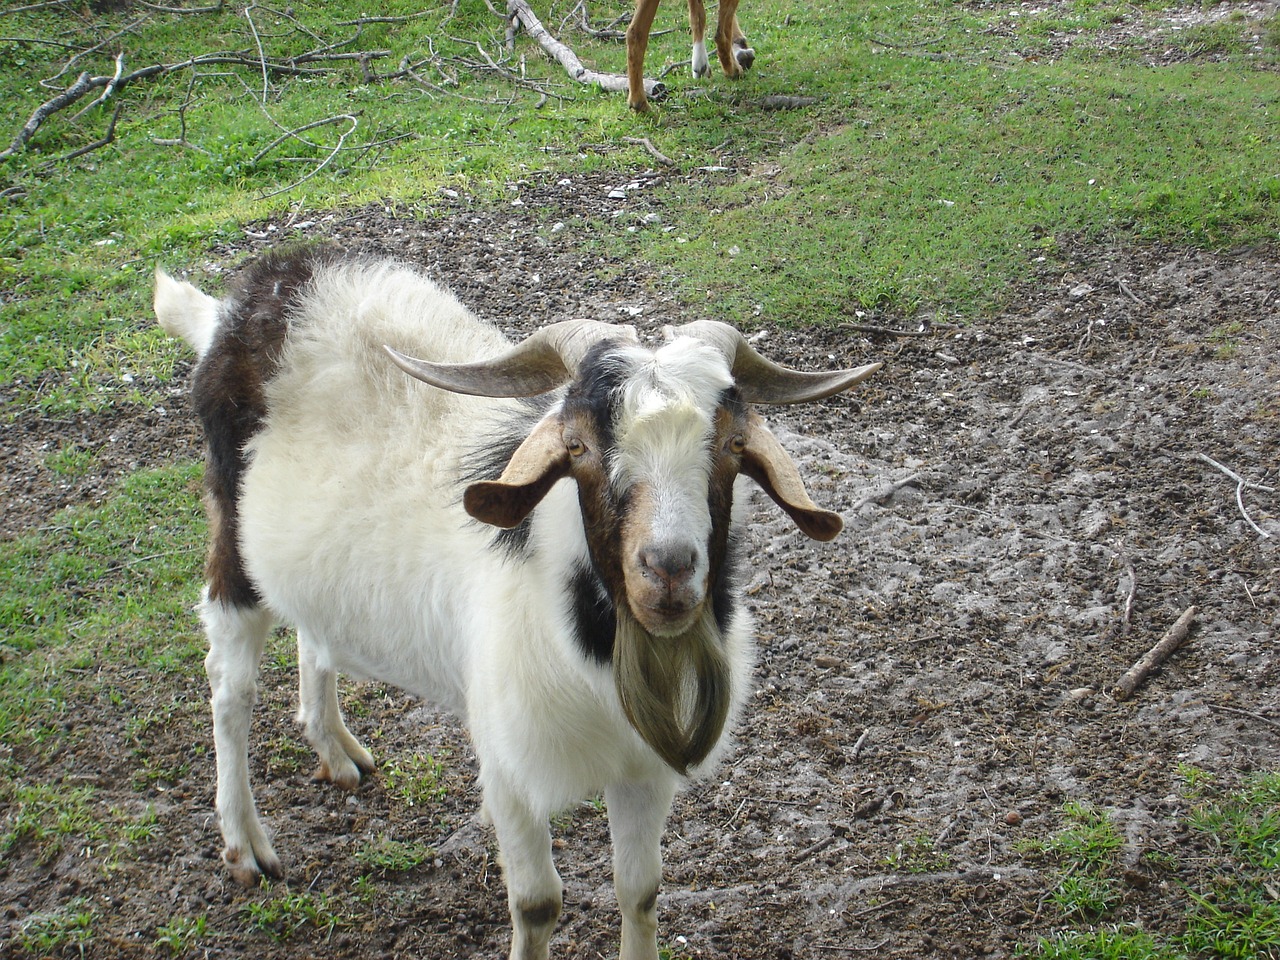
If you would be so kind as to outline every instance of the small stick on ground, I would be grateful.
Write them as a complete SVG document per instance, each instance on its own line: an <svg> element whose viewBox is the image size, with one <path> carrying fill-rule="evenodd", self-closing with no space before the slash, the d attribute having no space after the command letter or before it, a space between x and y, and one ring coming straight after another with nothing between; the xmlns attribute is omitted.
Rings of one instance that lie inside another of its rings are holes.
<svg viewBox="0 0 1280 960"><path fill-rule="evenodd" d="M882 504L891 498L896 493L905 487L918 485L920 478L920 473L914 473L904 478L891 482L868 495L850 509L854 514L870 503L877 503Z"/></svg>
<svg viewBox="0 0 1280 960"><path fill-rule="evenodd" d="M654 159L666 166L674 166L676 162L666 156L659 151L648 138L626 137L622 138L624 142L643 146Z"/></svg>
<svg viewBox="0 0 1280 960"><path fill-rule="evenodd" d="M1124 608L1121 629L1121 637L1128 637L1131 627L1131 617L1137 589L1136 573L1131 562L1125 559L1126 572L1129 578L1129 589Z"/></svg>
<svg viewBox="0 0 1280 960"><path fill-rule="evenodd" d="M1280 728L1280 721L1271 718L1254 712L1228 706L1211 703L1204 704L1213 710L1236 714Z"/></svg>
<svg viewBox="0 0 1280 960"><path fill-rule="evenodd" d="M1153 671L1181 646L1186 639L1198 608L1193 605L1187 609L1157 644L1153 647L1120 679L1111 692L1113 697L1118 700L1125 700L1132 696L1137 687L1141 685Z"/></svg>

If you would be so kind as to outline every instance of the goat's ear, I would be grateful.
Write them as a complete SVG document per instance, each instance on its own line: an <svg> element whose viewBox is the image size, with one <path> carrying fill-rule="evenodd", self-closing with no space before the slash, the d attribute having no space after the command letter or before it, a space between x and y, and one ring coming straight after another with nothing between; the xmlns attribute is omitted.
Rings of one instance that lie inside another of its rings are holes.
<svg viewBox="0 0 1280 960"><path fill-rule="evenodd" d="M810 498L794 463L759 415L752 411L749 415L749 430L746 447L743 453L742 471L752 478L792 519L803 533L819 542L833 540L842 531L843 521L838 514L819 508Z"/></svg>
<svg viewBox="0 0 1280 960"><path fill-rule="evenodd" d="M477 482L467 486L462 502L468 514L479 521L503 528L516 527L527 517L560 478L570 475L570 458L563 439L563 427L559 417L551 416L541 421L517 449L498 480Z"/></svg>

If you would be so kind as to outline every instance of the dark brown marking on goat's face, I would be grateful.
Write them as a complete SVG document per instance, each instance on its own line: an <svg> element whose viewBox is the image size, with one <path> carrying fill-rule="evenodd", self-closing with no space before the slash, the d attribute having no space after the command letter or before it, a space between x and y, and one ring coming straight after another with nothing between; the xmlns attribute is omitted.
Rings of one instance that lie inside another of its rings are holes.
<svg viewBox="0 0 1280 960"><path fill-rule="evenodd" d="M238 280L221 306L220 324L210 348L194 372L191 399L207 435L206 504L211 523L211 544L206 566L210 598L238 606L255 605L260 598L245 573L238 546L238 495L246 464L245 446L260 428L266 412L265 384L275 375L288 332L290 315L316 268L333 261L340 255L332 247L272 253L255 262Z"/></svg>

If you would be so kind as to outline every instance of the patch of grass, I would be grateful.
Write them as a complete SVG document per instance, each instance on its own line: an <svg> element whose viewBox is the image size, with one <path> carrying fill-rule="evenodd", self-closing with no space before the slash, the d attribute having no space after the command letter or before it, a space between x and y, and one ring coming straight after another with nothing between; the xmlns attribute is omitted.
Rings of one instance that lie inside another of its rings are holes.
<svg viewBox="0 0 1280 960"><path fill-rule="evenodd" d="M376 841L362 845L355 853L356 861L382 874L401 873L431 861L435 856L435 850L430 845L411 841L399 841L382 834Z"/></svg>
<svg viewBox="0 0 1280 960"><path fill-rule="evenodd" d="M438 803L446 794L446 788L442 781L444 770L443 764L429 754L414 754L406 757L390 759L383 763L382 774L388 795L410 807L432 805Z"/></svg>
<svg viewBox="0 0 1280 960"><path fill-rule="evenodd" d="M271 894L268 899L251 901L243 905L242 911L251 929L265 934L275 941L289 940L304 931L314 931L326 939L337 929L350 924L350 917L345 913L339 900L327 894L308 891L294 894L286 888L276 893L268 888Z"/></svg>
<svg viewBox="0 0 1280 960"><path fill-rule="evenodd" d="M91 956L98 916L97 911L86 898L78 897L52 910L33 914L20 924L13 938L13 944L20 952L39 957L62 955L74 950L81 957Z"/></svg>
<svg viewBox="0 0 1280 960"><path fill-rule="evenodd" d="M153 948L166 951L168 956L179 957L197 949L208 934L208 919L202 915L193 918L187 917L176 917L157 928L157 936L153 943Z"/></svg>
<svg viewBox="0 0 1280 960"><path fill-rule="evenodd" d="M376 202L406 218L430 216L442 187L496 199L517 179L612 170L625 176L654 162L636 140L646 137L684 173L660 228L627 232L627 218L591 225L601 243L668 272L684 292L726 319L829 323L856 312L933 310L968 318L996 305L1053 236L1136 237L1221 246L1274 239L1280 222L1276 127L1268 120L1274 78L1244 42L1245 25L1231 20L1177 32L1188 61L1153 70L1143 57L1088 40L1118 21L1133 21L1138 35L1163 37L1157 17L1170 3L1075 2L1011 18L1007 5L928 4L899 0L871 7L821 2L805 6L762 0L749 13L748 31L762 58L747 82L695 81L679 70L664 78L672 94L653 117L632 116L621 98L574 85L522 34L514 54L527 81L546 86L550 99L495 72L453 69L456 79L432 87L377 76L399 61L476 57L475 43L501 56L504 24L481 8L428 10L390 1L379 12L415 15L397 25L367 24L352 48L388 51L387 59L326 63L327 74L262 76L256 62L132 83L115 96L123 111L112 144L80 158L60 159L104 131L113 105L91 109L74 125L52 116L21 154L0 166L8 197L0 215L0 275L10 296L0 328L0 377L23 403L49 410L99 410L126 400L150 400L172 378L178 353L149 321L150 273L155 260L188 264L219 243L240 241L253 220ZM233 8L198 16L154 14L128 32L130 66L266 45L268 55L284 57L352 36L341 23L365 12L355 0L306 1L280 13L257 8L255 24ZM24 119L52 93L42 84L68 55L58 45L0 40L0 115ZM130 22L127 9L88 16L69 35L57 9L33 9L6 18L9 34L93 46ZM687 55L681 13L664 6L650 50L650 70ZM623 70L623 47L578 34L570 38L583 62L606 72ZM807 110L765 110L760 98L781 93L813 97ZM105 43L78 66L110 76L115 48ZM1032 57L1064 31L1077 38L1060 56ZM606 0L591 11L602 22L630 10L625 0ZM280 131L320 123L291 139Z"/></svg>
<svg viewBox="0 0 1280 960"><path fill-rule="evenodd" d="M929 873L947 869L952 861L948 855L937 850L933 838L926 836L916 836L898 844L895 852L886 858L886 863L891 869L908 873Z"/></svg>
<svg viewBox="0 0 1280 960"><path fill-rule="evenodd" d="M1145 858L1178 880L1185 900L1185 929L1182 933L1158 936L1131 925L1107 925L1089 929L1070 929L1017 951L1019 956L1053 960L1260 960L1280 954L1280 904L1276 897L1273 877L1280 862L1280 772L1253 776L1238 789L1221 796L1210 796L1214 778L1195 768L1179 768L1179 774L1198 801L1186 818L1188 827L1208 841L1215 854L1186 865L1167 855ZM1075 920L1102 920L1112 913L1119 902L1118 888L1107 883L1113 875L1115 855L1122 842L1103 813L1078 805L1069 805L1067 827L1048 841L1023 847L1059 859L1060 881L1049 897Z"/></svg>
<svg viewBox="0 0 1280 960"><path fill-rule="evenodd" d="M1160 945L1155 939L1143 931L1131 928L1106 927L1102 929L1067 933L1053 938L1042 938L1033 951L1021 950L1016 955L1022 957L1034 956L1042 960L1185 960L1185 955Z"/></svg>
<svg viewBox="0 0 1280 960"><path fill-rule="evenodd" d="M51 453L45 457L44 463L47 468L58 475L74 479L78 479L86 475L92 467L95 459L93 453L75 444L68 444Z"/></svg>
<svg viewBox="0 0 1280 960"><path fill-rule="evenodd" d="M27 843L35 846L39 863L46 864L57 858L72 837L88 843L97 843L105 837L105 831L93 804L94 792L93 787L72 785L65 783L38 783L17 785L7 798L8 812L4 821L4 832L0 839L0 851L10 855L20 844Z"/></svg>

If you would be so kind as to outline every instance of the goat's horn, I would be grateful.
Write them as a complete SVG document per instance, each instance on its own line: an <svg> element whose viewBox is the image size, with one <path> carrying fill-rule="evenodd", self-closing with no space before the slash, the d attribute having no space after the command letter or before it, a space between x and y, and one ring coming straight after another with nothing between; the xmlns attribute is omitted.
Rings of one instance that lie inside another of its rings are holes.
<svg viewBox="0 0 1280 960"><path fill-rule="evenodd" d="M606 339L637 340L634 328L589 320L569 320L552 324L537 331L505 353L487 360L470 363L438 363L409 357L389 346L383 346L395 363L408 374L431 385L456 393L490 397L526 397L548 392L571 379L588 348Z"/></svg>
<svg viewBox="0 0 1280 960"><path fill-rule="evenodd" d="M770 405L793 404L821 399L853 387L880 369L883 364L875 363L857 368L834 371L803 372L782 366L759 354L736 328L718 321L701 320L664 330L668 337L687 336L697 339L723 353L730 366L735 381L744 398L751 402Z"/></svg>

